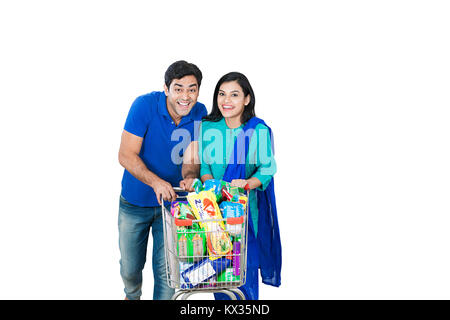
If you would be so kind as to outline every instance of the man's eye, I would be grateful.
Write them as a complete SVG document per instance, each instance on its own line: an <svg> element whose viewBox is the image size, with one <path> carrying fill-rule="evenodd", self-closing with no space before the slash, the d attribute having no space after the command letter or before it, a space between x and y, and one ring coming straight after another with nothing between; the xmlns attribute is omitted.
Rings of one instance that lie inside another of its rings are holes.
<svg viewBox="0 0 450 320"><path fill-rule="evenodd" d="M182 89L178 88L174 90L177 92L181 92L181 90Z"/></svg>
<svg viewBox="0 0 450 320"><path fill-rule="evenodd" d="M190 91L191 93L195 93L196 91L196 89L191 89Z"/></svg>

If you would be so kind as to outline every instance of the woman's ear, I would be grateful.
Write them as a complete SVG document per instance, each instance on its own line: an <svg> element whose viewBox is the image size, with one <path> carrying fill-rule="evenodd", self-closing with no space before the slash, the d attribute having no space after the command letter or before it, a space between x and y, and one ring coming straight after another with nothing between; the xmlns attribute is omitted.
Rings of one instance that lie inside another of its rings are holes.
<svg viewBox="0 0 450 320"><path fill-rule="evenodd" d="M250 103L251 99L251 97L249 93L245 98L244 103L245 107L246 106Z"/></svg>

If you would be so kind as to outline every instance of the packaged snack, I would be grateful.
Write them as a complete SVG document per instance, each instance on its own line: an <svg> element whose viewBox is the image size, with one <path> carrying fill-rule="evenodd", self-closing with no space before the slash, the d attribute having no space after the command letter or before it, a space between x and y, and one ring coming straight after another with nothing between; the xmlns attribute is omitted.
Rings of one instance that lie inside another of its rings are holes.
<svg viewBox="0 0 450 320"><path fill-rule="evenodd" d="M225 201L220 204L219 208L221 209L222 213L224 219L229 218L233 218L240 217L244 215L244 206L242 203L238 203L226 201Z"/></svg>
<svg viewBox="0 0 450 320"><path fill-rule="evenodd" d="M210 258L206 258L197 263L183 271L181 275L187 287L192 288L206 282L215 276L221 274L229 266L230 262L227 258L223 258L212 260Z"/></svg>
<svg viewBox="0 0 450 320"><path fill-rule="evenodd" d="M199 222L200 226L204 229L207 234L206 238L207 238L208 249L211 259L217 259L218 256L225 255L232 250L232 246L229 234L225 231L225 227L221 213L221 212L215 200L215 195L209 190L207 191L202 191L198 194L192 193L188 195L188 200L191 205L195 216L199 220L203 220ZM215 219L219 221L211 221L211 219Z"/></svg>
<svg viewBox="0 0 450 320"><path fill-rule="evenodd" d="M225 271L218 275L217 280L219 282L239 282L240 280L240 275L234 275L233 272L233 268L226 268Z"/></svg>
<svg viewBox="0 0 450 320"><path fill-rule="evenodd" d="M245 208L246 205L248 200L247 196L239 196L237 200L237 202L243 204L244 208Z"/></svg>
<svg viewBox="0 0 450 320"><path fill-rule="evenodd" d="M222 188L221 195L222 193L222 199L226 201L231 201L233 199L233 195L229 192L227 188L223 187L225 188Z"/></svg>
<svg viewBox="0 0 450 320"><path fill-rule="evenodd" d="M180 210L179 206L179 202L177 201L176 201L171 204L171 214L174 218L175 217L179 216L179 210Z"/></svg>
<svg viewBox="0 0 450 320"><path fill-rule="evenodd" d="M230 201L237 202L240 196L245 196L246 194L245 190L239 187L235 187L231 186L231 184L227 182L223 182L221 191L222 199L226 201Z"/></svg>
<svg viewBox="0 0 450 320"><path fill-rule="evenodd" d="M239 197L240 195L244 193L244 190L238 187L231 187L230 185L229 189L229 193L234 197L235 196Z"/></svg>
<svg viewBox="0 0 450 320"><path fill-rule="evenodd" d="M178 256L180 261L186 262L192 262L197 261L204 258L204 254L206 253L206 239L204 231L197 224L193 224L192 228L181 227L177 227L177 250Z"/></svg>
<svg viewBox="0 0 450 320"><path fill-rule="evenodd" d="M235 218L243 217L245 208L242 203L237 203L225 201L220 204L219 208L221 209L224 219ZM234 219L233 223L228 220L227 219L226 230L230 235L236 236L235 235L241 234L242 230L242 224L244 221L243 219L237 220L239 219Z"/></svg>
<svg viewBox="0 0 450 320"><path fill-rule="evenodd" d="M223 231L221 232L212 232L208 233L207 237L207 241L208 251L213 258L215 258L219 256L225 255L231 251L231 247L232 247L230 238L227 232Z"/></svg>
<svg viewBox="0 0 450 320"><path fill-rule="evenodd" d="M171 208L171 215L178 219L195 219L195 218L190 207L190 206L187 201L176 201L172 203Z"/></svg>
<svg viewBox="0 0 450 320"><path fill-rule="evenodd" d="M189 204L190 204L196 219L201 220L222 219L221 212L215 200L215 196L212 192L208 190L209 191L202 191L198 194L194 193L190 193L187 197ZM204 224L211 224L211 222L200 222L201 226L206 229ZM219 223L214 223L220 226L224 229L223 221L219 221ZM210 231L209 229L204 231Z"/></svg>
<svg viewBox="0 0 450 320"><path fill-rule="evenodd" d="M198 193L203 190L203 185L201 181L197 178L193 181L192 188L196 191L194 192Z"/></svg>
<svg viewBox="0 0 450 320"><path fill-rule="evenodd" d="M191 220L195 219L195 217L190 206L187 202L180 202L179 206L180 208L180 219L191 219Z"/></svg>
<svg viewBox="0 0 450 320"><path fill-rule="evenodd" d="M220 202L222 198L222 194L221 192L223 185L224 182L222 180L214 179L208 179L210 180L206 180L203 185L203 190L210 190L215 194L217 203L218 202Z"/></svg>

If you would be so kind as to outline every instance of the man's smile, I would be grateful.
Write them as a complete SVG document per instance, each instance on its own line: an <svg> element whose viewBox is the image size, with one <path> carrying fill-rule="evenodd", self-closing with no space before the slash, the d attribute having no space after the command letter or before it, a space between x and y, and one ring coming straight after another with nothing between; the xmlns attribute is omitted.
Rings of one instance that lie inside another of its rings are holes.
<svg viewBox="0 0 450 320"><path fill-rule="evenodd" d="M191 102L189 101L181 101L177 100L177 104L182 108L184 109L188 108Z"/></svg>

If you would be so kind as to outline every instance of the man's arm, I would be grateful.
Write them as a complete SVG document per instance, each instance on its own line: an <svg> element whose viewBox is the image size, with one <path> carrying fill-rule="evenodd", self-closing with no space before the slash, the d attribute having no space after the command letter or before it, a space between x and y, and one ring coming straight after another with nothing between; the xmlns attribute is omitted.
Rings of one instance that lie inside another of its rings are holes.
<svg viewBox="0 0 450 320"><path fill-rule="evenodd" d="M171 201L176 199L176 195L171 185L159 177L148 169L142 160L139 155L142 145L143 138L130 133L124 130L122 134L121 143L119 153L119 160L120 164L136 178L154 189L158 202L160 203L161 195L166 200Z"/></svg>
<svg viewBox="0 0 450 320"><path fill-rule="evenodd" d="M192 187L193 181L199 177L200 171L200 163L198 155L198 141L192 141L189 145L184 153L183 159L182 174L183 179L180 183L180 187L188 191L194 191Z"/></svg>

